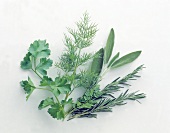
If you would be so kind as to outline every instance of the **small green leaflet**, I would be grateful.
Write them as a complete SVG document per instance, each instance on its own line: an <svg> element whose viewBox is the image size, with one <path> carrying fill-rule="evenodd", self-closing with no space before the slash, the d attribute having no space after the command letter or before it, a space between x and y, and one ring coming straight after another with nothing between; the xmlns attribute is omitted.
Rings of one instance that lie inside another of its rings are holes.
<svg viewBox="0 0 170 133"><path fill-rule="evenodd" d="M58 86L62 86L66 84L67 82L68 81L64 78L56 77L54 83L55 81L55 85Z"/></svg>
<svg viewBox="0 0 170 133"><path fill-rule="evenodd" d="M59 89L53 86L51 86L53 94L57 97L61 94L59 90L57 90Z"/></svg>
<svg viewBox="0 0 170 133"><path fill-rule="evenodd" d="M51 106L55 104L54 100L52 99L54 98L46 98L46 99L41 101L38 107L39 111L40 110L49 106Z"/></svg>
<svg viewBox="0 0 170 133"><path fill-rule="evenodd" d="M48 109L48 113L54 118L57 118L58 120L63 119L65 114L63 110L62 111L62 107L58 104L54 104L56 105L50 106L52 107Z"/></svg>
<svg viewBox="0 0 170 133"><path fill-rule="evenodd" d="M43 75L43 76L47 74L46 70L50 67L52 66L52 60L48 59L46 59L50 54L50 50L48 49L49 47L48 42L47 44L45 40L37 40L33 42L30 46L28 51L29 51L24 58L22 62L21 60L21 68L24 69L33 69L34 67L34 66L37 68L35 68L39 73ZM38 58L40 59L40 64L39 62L38 66L37 66L35 66L37 57Z"/></svg>
<svg viewBox="0 0 170 133"><path fill-rule="evenodd" d="M40 82L40 86L49 86L53 84L54 83L52 79L47 76L43 76L43 78Z"/></svg>
<svg viewBox="0 0 170 133"><path fill-rule="evenodd" d="M100 50L96 52L95 56L92 62L91 68L91 72L95 73L95 74L99 75L102 69L103 63L104 50L102 47Z"/></svg>
<svg viewBox="0 0 170 133"><path fill-rule="evenodd" d="M124 65L132 62L136 59L137 59L137 58L141 53L141 51L137 51L130 53L122 57L116 61L111 65L111 68L116 68Z"/></svg>
<svg viewBox="0 0 170 133"><path fill-rule="evenodd" d="M32 68L32 64L30 59L31 53L29 51L24 58L22 62L21 60L21 68L24 69L31 69Z"/></svg>
<svg viewBox="0 0 170 133"><path fill-rule="evenodd" d="M114 45L114 40L115 36L113 28L110 30L110 33L107 40L106 46L104 50L104 64L107 64L112 54L112 52Z"/></svg>
<svg viewBox="0 0 170 133"><path fill-rule="evenodd" d="M66 94L71 91L71 87L70 84L65 84L67 85L64 85L60 87L61 86L57 87L61 94Z"/></svg>
<svg viewBox="0 0 170 133"><path fill-rule="evenodd" d="M71 98L67 100L62 100L61 103L62 105L73 104L73 99Z"/></svg>
<svg viewBox="0 0 170 133"><path fill-rule="evenodd" d="M31 44L29 48L29 52L36 58L45 58L49 56L50 54L50 50L47 48L49 48L49 44L45 42L47 41L45 40L37 40L35 41Z"/></svg>
<svg viewBox="0 0 170 133"><path fill-rule="evenodd" d="M70 84L67 84L67 80L64 78L56 77L54 82L56 87L57 91L58 90L57 92L56 89L55 91L54 89L55 93L58 93L58 92L59 91L59 93L61 93L62 94L66 94L71 91L71 87Z"/></svg>
<svg viewBox="0 0 170 133"><path fill-rule="evenodd" d="M29 94L26 96L26 100L28 100L28 99L32 93L34 91L35 87L33 83L29 77L28 78L28 82L27 80L23 81L20 82L20 84L23 88L26 94Z"/></svg>
<svg viewBox="0 0 170 133"><path fill-rule="evenodd" d="M50 67L52 66L53 61L49 59L43 58L41 58L40 61L41 62L37 65L36 70L41 74L44 76L47 75L47 71L46 70Z"/></svg>

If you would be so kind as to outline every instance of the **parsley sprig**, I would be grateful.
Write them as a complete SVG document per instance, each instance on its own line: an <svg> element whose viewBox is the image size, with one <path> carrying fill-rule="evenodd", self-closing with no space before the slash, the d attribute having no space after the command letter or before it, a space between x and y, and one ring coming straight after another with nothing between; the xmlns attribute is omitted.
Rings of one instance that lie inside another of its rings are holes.
<svg viewBox="0 0 170 133"><path fill-rule="evenodd" d="M138 72L143 69L143 65L142 65L135 69L133 72L122 78L118 78L114 80L103 88L100 87L100 82L105 74L110 70L123 66L136 60L141 53L141 51L135 51L121 57L119 52L112 57L113 50L114 46L114 42L115 34L113 29L111 29L107 40L105 48L101 48L95 53L84 53L83 50L93 44L93 40L98 30L96 24L91 22L89 16L86 12L78 23L76 23L77 29L68 28L68 34L64 34L64 38L65 50L59 58L59 61L55 63L55 66L60 72L54 79L48 76L47 70L53 65L53 61L49 57L51 53L49 48L49 44L44 40L37 40L32 43L29 48L27 53L24 58L21 62L21 68L24 70L30 70L36 74L40 79L39 86L36 86L33 82L29 76L27 80L20 81L20 84L27 95L25 100L28 100L32 93L36 90L42 90L49 91L54 96L48 97L40 102L38 109L41 110L48 107L48 113L54 118L60 120L64 120L66 117L69 120L76 118L81 118L85 117L90 118L97 118L97 112L111 112L113 107L119 105L125 105L127 100L133 100L137 101L140 99L145 98L145 93L131 92L130 94L128 89L123 92L117 97L113 94L121 90L123 87L129 86L128 81L131 80L135 80L138 76ZM71 95L74 91L79 91L79 89L84 89L84 94L77 99L72 98ZM83 68L81 67L85 64L90 66L89 67Z"/></svg>

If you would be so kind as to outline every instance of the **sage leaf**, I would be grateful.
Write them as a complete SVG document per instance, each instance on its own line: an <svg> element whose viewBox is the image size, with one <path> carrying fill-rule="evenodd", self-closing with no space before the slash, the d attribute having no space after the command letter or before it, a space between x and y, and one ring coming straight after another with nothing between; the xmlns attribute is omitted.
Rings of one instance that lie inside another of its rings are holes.
<svg viewBox="0 0 170 133"><path fill-rule="evenodd" d="M114 45L114 40L115 36L113 28L112 28L109 34L106 45L104 52L104 63L107 64L112 54L112 52Z"/></svg>
<svg viewBox="0 0 170 133"><path fill-rule="evenodd" d="M91 72L92 72L99 75L102 69L103 63L104 50L102 47L100 50L95 53L95 56L92 62L91 68Z"/></svg>
<svg viewBox="0 0 170 133"><path fill-rule="evenodd" d="M126 64L133 62L141 53L141 51L137 51L130 53L122 57L116 61L111 65L111 68L115 68L120 67Z"/></svg>

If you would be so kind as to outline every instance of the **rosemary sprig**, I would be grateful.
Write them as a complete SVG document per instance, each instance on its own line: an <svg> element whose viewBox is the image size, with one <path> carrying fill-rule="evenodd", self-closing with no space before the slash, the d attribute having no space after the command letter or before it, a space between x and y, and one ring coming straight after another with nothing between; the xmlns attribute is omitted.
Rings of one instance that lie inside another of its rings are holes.
<svg viewBox="0 0 170 133"><path fill-rule="evenodd" d="M119 77L105 87L102 91L104 93L109 93L110 91L110 93L114 92L119 91L119 89L124 87L125 86L130 86L130 84L126 83L130 80L136 80L136 78L140 77L140 76L136 74L144 68L144 65L140 65L140 66L135 69L135 70L124 77L120 79L120 77Z"/></svg>
<svg viewBox="0 0 170 133"><path fill-rule="evenodd" d="M128 90L124 91L126 92L120 94L117 98L103 98L99 100L95 105L90 108L74 109L74 110L71 114L68 120L70 120L76 118L81 118L85 117L92 118L97 118L97 114L93 114L99 112L112 112L112 107L117 106L123 105L126 104L125 100L136 100L141 99L146 97L144 93L136 94L138 92L128 93Z"/></svg>
<svg viewBox="0 0 170 133"><path fill-rule="evenodd" d="M127 84L128 80L134 80L138 77L141 77L135 74L137 74L143 68L144 68L142 64L141 66L137 67L133 72L120 79L120 77L115 80L109 84L103 89L102 90L96 89L91 89L90 91L95 90L97 91L93 91L93 94L90 94L91 98L90 99L86 98L89 97L89 92L89 91L86 91L82 98L79 99L79 102L72 113L72 114L69 119L70 120L74 118L78 118L87 117L92 118L92 117L96 118L97 116L97 114L93 114L93 113L100 112L111 112L113 107L117 105L124 105L126 100L134 100L138 101L138 100L146 97L144 93L136 93L139 92L128 93L128 90L127 90L123 93L121 93L117 98L112 94L115 92L120 91L120 88L125 88L122 86L129 86L129 84ZM91 104L90 106L82 106L85 105L88 103L92 103Z"/></svg>

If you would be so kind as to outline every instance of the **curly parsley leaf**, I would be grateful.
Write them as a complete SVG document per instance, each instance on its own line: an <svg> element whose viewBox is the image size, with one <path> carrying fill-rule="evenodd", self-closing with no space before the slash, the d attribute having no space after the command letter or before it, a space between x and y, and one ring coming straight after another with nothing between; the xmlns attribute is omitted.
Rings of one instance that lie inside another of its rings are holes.
<svg viewBox="0 0 170 133"><path fill-rule="evenodd" d="M31 54L29 51L24 58L22 62L21 60L21 64L20 64L22 69L31 69L32 67L31 58L30 60Z"/></svg>
<svg viewBox="0 0 170 133"><path fill-rule="evenodd" d="M27 94L26 99L27 101L28 99L36 87L34 85L30 78L28 76L28 80L22 81L21 80L20 84L23 88L26 94Z"/></svg>
<svg viewBox="0 0 170 133"><path fill-rule="evenodd" d="M50 50L47 48L49 48L49 44L45 42L47 41L45 40L37 40L35 41L31 44L29 48L29 51L35 58L39 58L37 57L41 58L45 58L49 56L50 54Z"/></svg>
<svg viewBox="0 0 170 133"><path fill-rule="evenodd" d="M53 94L57 97L61 94L59 90L57 90L59 89L53 86L51 86Z"/></svg>
<svg viewBox="0 0 170 133"><path fill-rule="evenodd" d="M44 76L47 75L47 71L45 70L49 69L50 66L51 68L53 61L52 60L44 58L42 58L41 57L40 62L36 67L36 70L41 74Z"/></svg>
<svg viewBox="0 0 170 133"><path fill-rule="evenodd" d="M57 87L61 94L66 94L71 91L71 88L70 84L65 84L67 85L59 86Z"/></svg>
<svg viewBox="0 0 170 133"><path fill-rule="evenodd" d="M71 98L67 100L63 100L62 99L61 104L64 106L68 104L73 104L73 99Z"/></svg>
<svg viewBox="0 0 170 133"><path fill-rule="evenodd" d="M52 98L48 98L50 97L46 98L46 99L41 101L38 107L39 111L40 110L49 106L51 106L55 104L54 99Z"/></svg>
<svg viewBox="0 0 170 133"><path fill-rule="evenodd" d="M48 109L48 113L54 118L55 118L59 119L57 120L64 119L65 114L62 108L59 104L54 104L56 105L50 106L52 107Z"/></svg>
<svg viewBox="0 0 170 133"><path fill-rule="evenodd" d="M47 76L43 76L42 80L40 82L40 86L50 86L53 82L52 78L51 78Z"/></svg>
<svg viewBox="0 0 170 133"><path fill-rule="evenodd" d="M59 77L56 77L54 82L56 86L62 86L66 84L67 82L67 80L63 77L64 78Z"/></svg>

